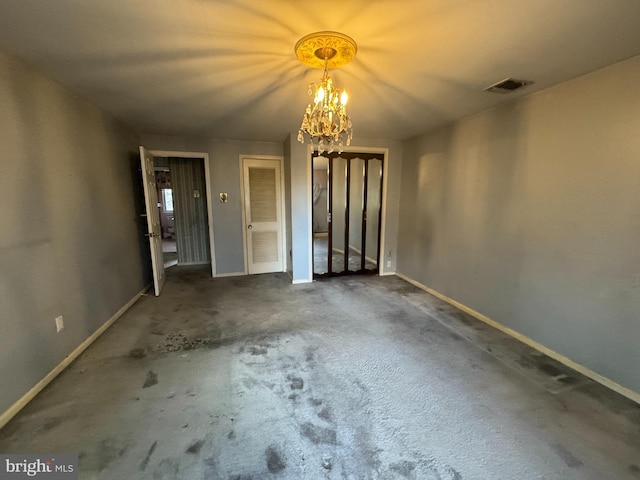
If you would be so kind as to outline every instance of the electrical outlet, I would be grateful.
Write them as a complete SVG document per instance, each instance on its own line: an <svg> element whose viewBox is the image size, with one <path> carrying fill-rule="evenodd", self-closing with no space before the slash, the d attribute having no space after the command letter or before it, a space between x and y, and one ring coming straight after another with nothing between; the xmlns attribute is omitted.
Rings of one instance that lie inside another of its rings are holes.
<svg viewBox="0 0 640 480"><path fill-rule="evenodd" d="M56 329L57 333L61 332L64 328L64 323L63 316L61 315L55 318Z"/></svg>
<svg viewBox="0 0 640 480"><path fill-rule="evenodd" d="M391 268L392 263L389 259L386 263L386 267L389 268Z"/></svg>

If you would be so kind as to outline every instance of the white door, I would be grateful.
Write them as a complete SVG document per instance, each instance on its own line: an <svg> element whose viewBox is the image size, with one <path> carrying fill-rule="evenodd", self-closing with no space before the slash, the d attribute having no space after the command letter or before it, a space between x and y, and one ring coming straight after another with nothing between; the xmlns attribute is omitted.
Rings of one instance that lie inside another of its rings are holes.
<svg viewBox="0 0 640 480"><path fill-rule="evenodd" d="M155 296L159 296L165 281L165 276L163 255L160 223L153 157L143 146L140 146L141 167L144 190L148 231L148 236L150 244Z"/></svg>
<svg viewBox="0 0 640 480"><path fill-rule="evenodd" d="M281 194L281 161L274 159L261 159L243 158L243 174L244 206L246 233L246 250L248 273L254 274L283 271L283 225Z"/></svg>

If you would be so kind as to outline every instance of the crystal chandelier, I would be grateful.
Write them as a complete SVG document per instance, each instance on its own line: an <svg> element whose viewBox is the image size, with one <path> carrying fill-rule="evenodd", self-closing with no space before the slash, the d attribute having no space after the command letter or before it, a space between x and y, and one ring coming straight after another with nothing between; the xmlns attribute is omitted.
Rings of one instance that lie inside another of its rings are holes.
<svg viewBox="0 0 640 480"><path fill-rule="evenodd" d="M305 64L317 68L324 68L323 78L319 84L312 83L309 87L308 93L313 96L313 101L307 106L297 138L302 144L307 137L311 144L316 146L319 153L337 151L341 153L345 146L349 146L352 138L352 124L346 109L348 98L346 91L335 87L328 73L328 68L335 68L344 65L354 58L357 48L355 42L348 36L335 32L319 32L303 37L296 45L295 49L298 59Z"/></svg>

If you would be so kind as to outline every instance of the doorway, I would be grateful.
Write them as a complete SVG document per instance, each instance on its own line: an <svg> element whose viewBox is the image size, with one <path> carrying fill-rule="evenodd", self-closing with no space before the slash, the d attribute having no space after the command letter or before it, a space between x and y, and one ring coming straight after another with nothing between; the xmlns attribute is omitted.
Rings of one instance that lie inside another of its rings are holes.
<svg viewBox="0 0 640 480"><path fill-rule="evenodd" d="M145 212L139 215L147 219L147 231L145 235L149 241L155 296L159 295L165 280L163 250L173 248L164 246L162 240L171 241L168 237L175 235L177 260L181 264L211 264L211 276L216 275L211 196L211 175L208 154L201 152L152 151L140 146L141 169L145 200ZM170 177L171 189L159 189L156 180L155 165L161 167L166 160ZM163 210L168 214L173 208L173 229L166 223L163 237L160 218ZM181 217L186 227L181 228Z"/></svg>
<svg viewBox="0 0 640 480"><path fill-rule="evenodd" d="M284 216L284 198L282 186L283 182L282 176L283 170L281 157L241 157L243 222L244 230L245 269L248 274L255 274L277 272L285 271Z"/></svg>
<svg viewBox="0 0 640 480"><path fill-rule="evenodd" d="M327 154L314 152L312 156L312 186L313 196L312 203L313 225L313 278L320 278L332 276L360 274L379 274L382 191L384 153L364 153L348 152Z"/></svg>

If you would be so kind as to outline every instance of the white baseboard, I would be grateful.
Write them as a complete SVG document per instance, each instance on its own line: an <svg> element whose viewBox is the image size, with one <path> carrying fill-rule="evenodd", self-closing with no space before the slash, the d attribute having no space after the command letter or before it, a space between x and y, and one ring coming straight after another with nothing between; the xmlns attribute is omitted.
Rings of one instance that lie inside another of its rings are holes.
<svg viewBox="0 0 640 480"><path fill-rule="evenodd" d="M586 367L524 335L458 302L437 291L426 286L415 280L400 273L396 273L397 276L421 289L463 311L483 322L497 329L557 361L612 390L622 395L639 404L640 404L640 393L634 391L621 385L614 381L597 373Z"/></svg>
<svg viewBox="0 0 640 480"><path fill-rule="evenodd" d="M292 280L292 284L299 284L312 283L313 281L313 279L298 279L296 280Z"/></svg>
<svg viewBox="0 0 640 480"><path fill-rule="evenodd" d="M57 376L66 368L103 333L135 303L146 291L147 287L139 292L110 318L68 355L53 369L26 393L5 411L0 416L0 429L3 427Z"/></svg>

